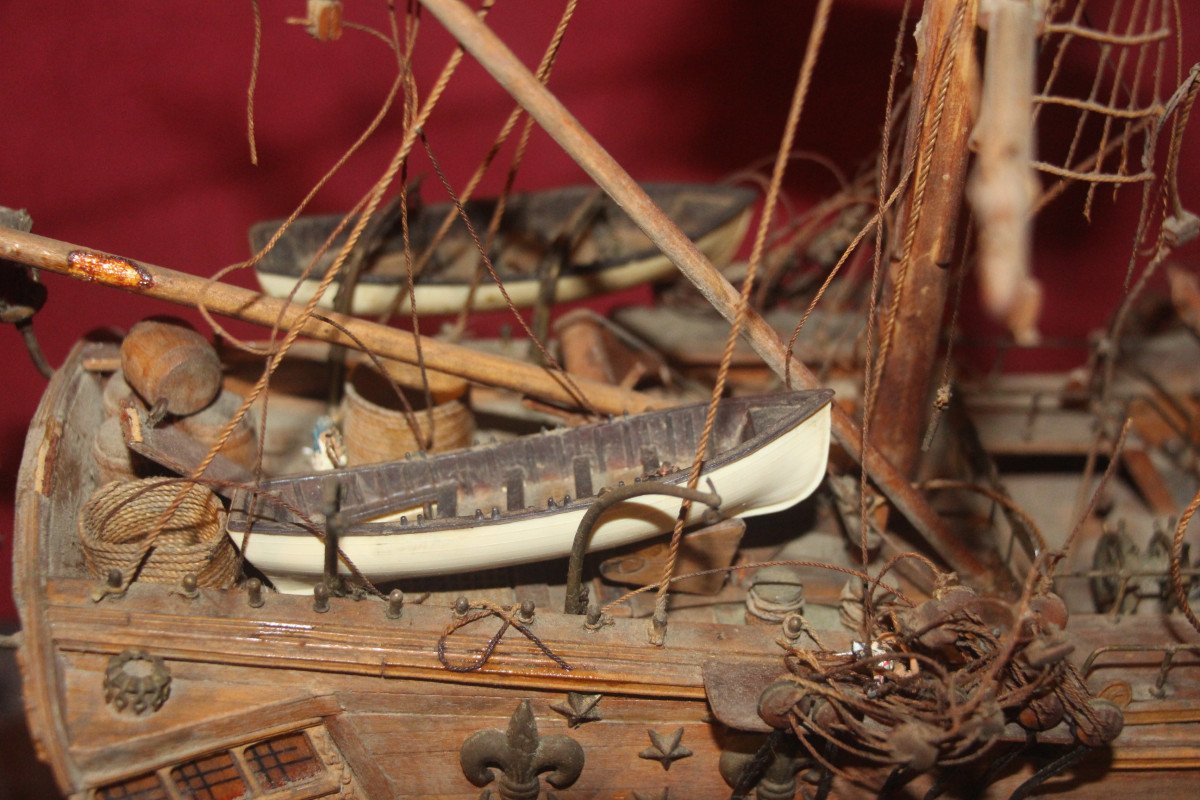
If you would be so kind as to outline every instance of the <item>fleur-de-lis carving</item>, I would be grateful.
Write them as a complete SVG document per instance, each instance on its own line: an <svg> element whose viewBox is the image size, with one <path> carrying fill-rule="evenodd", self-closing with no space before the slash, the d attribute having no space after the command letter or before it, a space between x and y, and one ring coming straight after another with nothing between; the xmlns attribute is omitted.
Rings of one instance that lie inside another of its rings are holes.
<svg viewBox="0 0 1200 800"><path fill-rule="evenodd" d="M491 729L479 731L468 736L460 750L460 763L467 779L477 786L483 786L495 779L494 768L501 773L497 782L500 800L536 800L540 791L540 773L548 773L545 780L556 789L566 789L577 780L584 766L584 750L575 740L563 735L540 737L530 703L526 700L521 702L510 719L507 730Z"/></svg>

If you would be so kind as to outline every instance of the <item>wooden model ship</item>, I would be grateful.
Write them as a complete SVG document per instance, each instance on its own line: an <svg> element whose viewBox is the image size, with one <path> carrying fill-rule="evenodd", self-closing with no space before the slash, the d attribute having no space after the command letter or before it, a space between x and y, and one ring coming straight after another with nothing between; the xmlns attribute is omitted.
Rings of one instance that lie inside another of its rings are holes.
<svg viewBox="0 0 1200 800"><path fill-rule="evenodd" d="M80 798L599 798L1077 796L1124 790L1188 797L1200 762L1200 624L1190 608L1196 571L1184 539L1197 506L1197 286L1178 271L1171 323L1135 313L1133 301L1173 250L1200 231L1173 182L1200 72L1125 109L1043 93L1035 100L1121 121L1081 166L1074 144L1065 166L1033 161L1031 115L1038 37L1098 37L1110 46L1160 48L1170 37L1168 3L1149 3L1144 30L1102 34L1082 24L1074 4L930 0L923 6L906 115L890 113L879 162L821 213L854 229L818 224L768 247L762 226L744 266L715 264L603 150L469 8L456 0L420 0L425 12L447 28L591 176L703 298L676 288L661 316L635 332L603 318L563 319L556 349L532 326L536 357L503 342L471 347L356 319L352 287L380 237L376 213L423 128L427 107L412 106L395 164L331 236L292 271L322 276L301 304L0 226L0 259L141 293L272 327L255 354L214 349L195 331L160 321L142 322L120 341L84 340L55 372L28 432L18 488L14 568L27 720L64 793ZM984 306L1021 343L1035 338L1039 290L1029 271L1029 217L1039 203L1034 168L1074 181L1165 187L1139 225L1138 244L1154 247L1084 375L955 379L940 345L954 262L978 262ZM822 318L824 291L795 278L797 254L821 265L825 285L874 231L880 292L860 281L865 314L847 324L849 302ZM821 1L762 219L769 224L830 3ZM504 286L499 210L476 232L478 276ZM341 3L310 1L310 32L332 38L341 24ZM764 315L753 300L756 280L802 300ZM721 332L692 337L663 322L671 312ZM534 317L546 321L555 272L543 273ZM354 381L369 373L393 391L385 404ZM1106 159L1139 144L1143 173ZM965 199L979 234L954 241ZM406 232L399 247L409 289L416 252ZM972 178L966 135L978 120ZM981 80L976 27L987 30ZM740 333L759 361L736 354ZM407 232L405 188L395 206ZM463 196L452 204L470 229Z"/></svg>

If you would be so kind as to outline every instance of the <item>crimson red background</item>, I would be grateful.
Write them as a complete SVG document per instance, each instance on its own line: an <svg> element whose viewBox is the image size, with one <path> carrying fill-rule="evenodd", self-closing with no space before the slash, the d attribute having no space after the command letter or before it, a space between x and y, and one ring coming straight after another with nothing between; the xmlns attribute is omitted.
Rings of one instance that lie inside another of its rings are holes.
<svg viewBox="0 0 1200 800"><path fill-rule="evenodd" d="M250 166L245 131L245 91L250 69L253 28L250 2L166 3L157 0L87 3L0 4L0 204L29 209L38 233L202 275L246 257L245 228L258 219L285 215L373 117L395 72L394 59L380 41L352 29L336 43L317 43L284 19L304 14L304 0L265 0L256 121L260 166ZM550 86L591 131L637 179L716 179L774 151L816 2L696 2L692 0L595 0L581 3ZM842 0L836 8L796 146L826 154L850 171L877 146L887 68L901 3L897 0ZM1054 215L1040 225L1037 269L1048 298L1042 329L1050 336L1083 334L1101 322L1118 297L1132 230L1135 192L1127 192L1116 205L1102 199L1090 227L1075 213ZM436 153L456 186L464 184L512 104L468 57L427 127ZM172 310L160 303L48 276L49 302L35 324L52 362L58 363L81 333L106 324L127 327L141 317ZM45 382L29 363L16 332L0 329L4 369L0 424L0 534L5 564L10 545L12 493L26 428ZM502 0L487 20L527 64L535 64L562 10L559 0ZM357 200L385 165L397 143L398 121L394 113L376 136L315 201L314 211L343 210ZM518 187L532 189L582 181L585 176L544 134L536 133ZM423 19L417 72L422 91L427 91L451 47L434 19ZM790 175L790 191L799 199L831 192L835 184L821 169L799 163ZM382 2L348 0L347 18L383 26ZM8 570L0 568L0 620L12 617ZM437 198L437 186L424 160L414 161L413 174L426 173L425 197ZM1067 82L1080 83L1090 68L1085 60L1067 63ZM1200 56L1200 36L1186 33L1185 64ZM1193 186L1200 170L1193 157L1184 168ZM497 190L503 172L495 169L484 189ZM1185 23L1197 23L1197 10L1187 3ZM1106 3L1092 2L1099 20ZM1077 210L1078 193L1064 200Z"/></svg>

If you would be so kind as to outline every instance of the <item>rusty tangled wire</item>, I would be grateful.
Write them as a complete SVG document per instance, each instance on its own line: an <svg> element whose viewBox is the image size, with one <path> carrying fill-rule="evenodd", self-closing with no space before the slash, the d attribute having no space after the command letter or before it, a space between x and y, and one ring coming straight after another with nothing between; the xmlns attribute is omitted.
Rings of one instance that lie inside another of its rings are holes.
<svg viewBox="0 0 1200 800"><path fill-rule="evenodd" d="M998 742L1010 718L1029 731L1047 731L1066 718L1079 744L1098 748L1116 738L1124 724L1120 709L1106 700L1092 697L1067 657L1073 649L1061 635L1069 616L1061 598L1043 588L1029 596L1018 615L1005 602L982 597L969 588L955 585L940 589L934 597L914 607L886 606L879 609L869 640L848 653L790 648L787 662L791 675L769 687L760 700L760 716L774 727L793 730L814 759L835 770L810 741L823 740L850 755L917 773L973 761Z"/></svg>

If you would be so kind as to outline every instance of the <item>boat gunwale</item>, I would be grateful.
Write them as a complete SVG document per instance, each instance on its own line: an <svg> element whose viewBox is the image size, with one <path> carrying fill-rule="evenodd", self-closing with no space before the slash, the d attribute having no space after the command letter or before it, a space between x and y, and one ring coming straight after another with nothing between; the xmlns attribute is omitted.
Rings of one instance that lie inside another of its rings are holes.
<svg viewBox="0 0 1200 800"><path fill-rule="evenodd" d="M803 390L744 398L730 398L721 402L737 402L742 408L733 412L749 415L754 409L787 407L782 403L752 402L769 398L803 398L791 411L775 424L705 461L703 476L735 462L785 435L806 422L832 401L834 393L831 389ZM357 537L391 536L440 532L466 528L475 529L584 511L599 499L598 493L552 508L527 507L517 511L501 511L497 516L454 515L405 524L393 521L379 523L353 522L343 534ZM342 471L316 472L265 480L255 492L240 488L233 493L226 530L243 535L246 531L247 508L255 495L266 502L279 507L269 493L273 486L285 485L296 480L353 480L354 475L380 470L386 463L361 466ZM302 521L269 520L258 517L250 524L250 532L272 536L312 536L314 531ZM423 457L424 464L434 464L440 459L463 458L483 458L500 448L516 450L528 446L528 436L497 445L483 445ZM396 500L397 504L435 499L441 487L455 487L456 491L463 490L454 478L432 484L422 484ZM650 411L638 416L642 418L689 414L699 411L705 404ZM582 437L606 422L575 428L558 429L534 436L556 437L576 435ZM690 474L690 465L653 481L667 485L679 485L686 482ZM353 506L342 509L353 515ZM376 509L380 516L389 512ZM313 513L313 523L320 522Z"/></svg>
<svg viewBox="0 0 1200 800"><path fill-rule="evenodd" d="M749 211L756 197L754 190L739 186L719 184L658 182L641 184L649 193L651 189L677 188L712 196L728 193L734 199L701 230L688 232L692 240L702 240L718 232ZM560 277L584 277L616 267L636 263L661 255L661 251L650 242L649 246L620 257L606 257L583 264L570 263L560 272ZM256 272L289 279L299 279L305 266L303 259L297 261L285 258L277 246L255 265ZM299 216L281 242L293 234L297 239L316 229L321 241L344 219L342 213ZM256 252L264 246L286 220L280 218L253 223L248 233L252 250ZM367 267L357 277L357 283L388 286L402 282L403 274L383 273ZM428 269L419 284L426 287L451 287L463 285L461 281L439 278L438 270ZM539 283L538 275L505 275L498 263L497 269L507 283ZM583 184L555 189L518 193L511 200L557 191L584 190L590 188ZM444 212L452 204L441 203L423 207L423 213ZM304 281L319 281L324 272L315 270ZM320 242L315 240L315 247L303 257L311 260ZM290 242L298 247L300 241Z"/></svg>
<svg viewBox="0 0 1200 800"><path fill-rule="evenodd" d="M53 487L57 475L58 449L63 446L66 423L78 385L88 373L83 367L83 352L90 342L82 338L73 346L45 389L28 427L15 487L12 553L12 594L21 628L21 641L16 653L21 680L25 716L40 759L49 766L60 789L70 793L81 781L79 766L68 748L71 740L62 712L62 677L58 656L59 644L49 619L53 605L46 592L51 583L49 543L50 519L53 510L48 487Z"/></svg>

